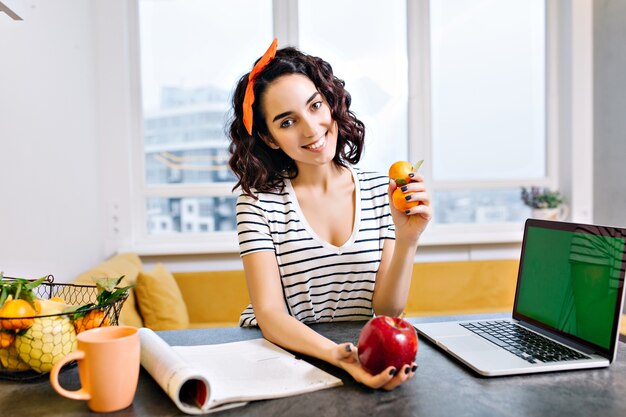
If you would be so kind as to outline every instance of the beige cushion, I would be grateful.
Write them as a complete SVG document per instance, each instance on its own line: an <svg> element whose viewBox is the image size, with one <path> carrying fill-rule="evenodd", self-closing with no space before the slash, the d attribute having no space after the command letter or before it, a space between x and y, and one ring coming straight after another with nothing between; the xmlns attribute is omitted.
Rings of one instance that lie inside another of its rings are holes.
<svg viewBox="0 0 626 417"><path fill-rule="evenodd" d="M163 264L157 263L152 271L148 272L141 272L138 276L135 290L140 311L144 321L144 326L156 330L163 330L184 329L189 327L189 318L186 306L179 288L173 275L167 270Z"/></svg>
<svg viewBox="0 0 626 417"><path fill-rule="evenodd" d="M123 253L114 256L78 276L72 283L80 285L96 285L92 278L117 278L124 275L124 279L120 282L120 286L135 285L140 272L144 270L141 260L137 254L133 253ZM133 289L130 289L129 295L122 308L119 319L119 324L123 324L138 327L143 327L143 322L136 305L135 295Z"/></svg>

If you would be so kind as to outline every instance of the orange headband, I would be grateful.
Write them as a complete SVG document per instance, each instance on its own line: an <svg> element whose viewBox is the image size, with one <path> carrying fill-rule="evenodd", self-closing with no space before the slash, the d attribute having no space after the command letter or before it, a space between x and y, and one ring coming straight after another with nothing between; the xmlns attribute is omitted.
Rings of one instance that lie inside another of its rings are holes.
<svg viewBox="0 0 626 417"><path fill-rule="evenodd" d="M255 100L253 88L255 79L260 72L264 69L275 56L278 41L276 37L266 52L254 66L250 72L248 78L248 82L245 93L243 103L243 122L249 135L252 135L253 115L252 106Z"/></svg>

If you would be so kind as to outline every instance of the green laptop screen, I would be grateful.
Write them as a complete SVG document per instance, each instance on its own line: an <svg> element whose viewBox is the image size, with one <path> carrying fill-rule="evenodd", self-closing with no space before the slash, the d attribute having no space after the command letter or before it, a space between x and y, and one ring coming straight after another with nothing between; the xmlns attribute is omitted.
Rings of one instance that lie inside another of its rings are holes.
<svg viewBox="0 0 626 417"><path fill-rule="evenodd" d="M616 304L623 284L624 250L625 238L621 236L617 237L590 233L583 228L573 231L549 229L529 226L527 232L516 304L516 311L527 317L606 349L610 348L616 312ZM598 231L598 227L592 227L591 231Z"/></svg>

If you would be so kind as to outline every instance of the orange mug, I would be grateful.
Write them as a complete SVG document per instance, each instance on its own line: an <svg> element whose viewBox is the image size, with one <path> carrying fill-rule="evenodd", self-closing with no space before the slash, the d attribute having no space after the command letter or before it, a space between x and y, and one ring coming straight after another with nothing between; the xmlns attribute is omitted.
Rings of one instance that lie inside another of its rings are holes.
<svg viewBox="0 0 626 417"><path fill-rule="evenodd" d="M77 349L55 364L50 373L50 380L53 387L61 396L77 400L86 400L89 410L96 412L111 412L121 410L131 405L136 392L140 367L140 336L137 328L129 326L105 326L84 331L77 335ZM72 361L78 361L78 369L81 388L73 391L66 390L59 384L58 377L61 367Z"/></svg>

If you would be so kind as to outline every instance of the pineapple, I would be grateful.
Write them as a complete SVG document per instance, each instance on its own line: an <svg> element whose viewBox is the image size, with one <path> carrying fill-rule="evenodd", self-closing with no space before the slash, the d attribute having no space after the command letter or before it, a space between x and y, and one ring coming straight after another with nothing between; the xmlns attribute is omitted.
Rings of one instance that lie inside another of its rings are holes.
<svg viewBox="0 0 626 417"><path fill-rule="evenodd" d="M21 360L16 349L14 345L12 345L5 349L0 349L0 362L5 370L13 372L22 371L26 371L31 369L28 364Z"/></svg>
<svg viewBox="0 0 626 417"><path fill-rule="evenodd" d="M76 333L70 319L66 316L51 316L35 318L33 324L29 329L22 333L17 335L14 344L20 358L34 370L41 373L49 372L54 364L76 349L77 345Z"/></svg>

